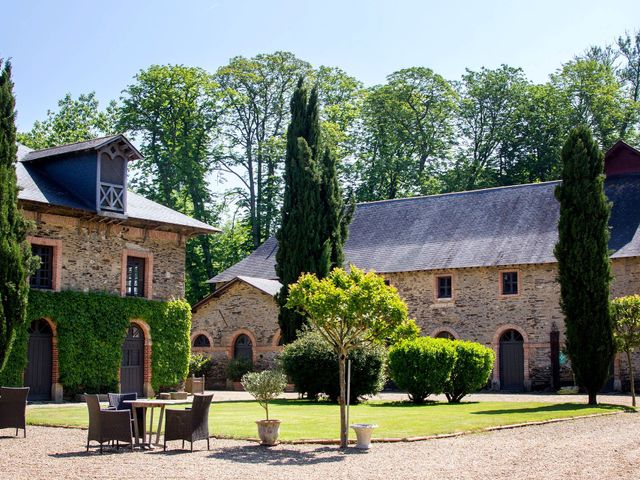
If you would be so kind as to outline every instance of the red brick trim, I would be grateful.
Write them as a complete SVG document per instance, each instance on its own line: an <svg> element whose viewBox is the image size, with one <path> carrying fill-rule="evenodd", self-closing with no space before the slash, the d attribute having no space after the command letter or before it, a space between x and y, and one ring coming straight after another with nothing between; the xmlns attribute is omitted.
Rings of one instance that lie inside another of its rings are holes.
<svg viewBox="0 0 640 480"><path fill-rule="evenodd" d="M212 346L213 348L214 342L212 336L207 332L203 330L196 330L192 332L190 339L191 350L194 352L208 352L212 351ZM209 341L210 347L196 347L193 345L195 340L199 335L204 335Z"/></svg>
<svg viewBox="0 0 640 480"><path fill-rule="evenodd" d="M230 343L227 346L227 356L229 360L234 359L234 351L235 343L237 339L240 335L247 335L250 339L252 343L252 360L255 365L256 361L257 342L254 334L250 330L242 328L237 330L232 334Z"/></svg>
<svg viewBox="0 0 640 480"><path fill-rule="evenodd" d="M431 337L436 338L438 334L443 333L441 332L446 332L450 334L457 340L461 340L462 338L457 332L457 331L450 327L446 326L444 327L440 327L433 330L430 335Z"/></svg>
<svg viewBox="0 0 640 480"><path fill-rule="evenodd" d="M456 284L457 280L454 272L445 272L433 275L433 297L435 303L454 303L456 298ZM439 291L438 284L438 279L442 277L451 277L451 298L439 298L438 295Z"/></svg>
<svg viewBox="0 0 640 480"><path fill-rule="evenodd" d="M50 246L53 247L53 257L52 262L53 266L52 279L52 290L58 292L61 288L62 257L62 239L54 239L41 237L27 236L28 242L32 245Z"/></svg>
<svg viewBox="0 0 640 480"><path fill-rule="evenodd" d="M121 262L121 271L120 292L121 296L126 296L126 277L127 257L145 258L145 288L144 297L148 299L152 299L153 289L153 252L142 251L134 249L125 249L122 251Z"/></svg>
<svg viewBox="0 0 640 480"><path fill-rule="evenodd" d="M520 333L523 338L523 356L524 384L525 390L529 390L531 385L530 378L529 358L530 356L530 344L528 336L524 329L519 326L512 324L505 324L498 328L493 338L492 345L495 355L495 359L492 377L492 384L500 389L500 338L507 330L514 330Z"/></svg>
<svg viewBox="0 0 640 480"><path fill-rule="evenodd" d="M144 337L144 351L143 372L144 394L147 396L152 396L153 392L151 388L152 374L152 345L151 330L149 326L145 321L138 319L131 319L129 323L136 325L142 330Z"/></svg>

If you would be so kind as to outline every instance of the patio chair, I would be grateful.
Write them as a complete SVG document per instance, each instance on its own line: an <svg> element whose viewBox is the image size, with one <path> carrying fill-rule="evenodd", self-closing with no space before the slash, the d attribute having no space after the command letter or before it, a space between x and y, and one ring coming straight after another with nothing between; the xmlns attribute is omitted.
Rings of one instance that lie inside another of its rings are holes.
<svg viewBox="0 0 640 480"><path fill-rule="evenodd" d="M90 446L90 441L97 441L100 445L100 453L103 453L103 444L106 442L115 441L118 449L120 441L130 445L131 450L133 450L133 442L131 424L131 414L129 410L115 410L101 409L99 402L98 395L91 395L85 394L85 399L88 407L89 417L89 428L86 448L88 453Z"/></svg>
<svg viewBox="0 0 640 480"><path fill-rule="evenodd" d="M26 411L27 399L30 388L28 387L20 388L0 387L0 429L7 428L15 428L17 437L19 429L23 429L25 439L26 437Z"/></svg>
<svg viewBox="0 0 640 480"><path fill-rule="evenodd" d="M134 421L133 414L133 406L129 403L124 402L128 400L137 400L139 396L135 393L108 393L108 397L109 403L108 410L130 410L132 426ZM137 416L140 440L145 438L145 410L141 408L137 410Z"/></svg>
<svg viewBox="0 0 640 480"><path fill-rule="evenodd" d="M164 449L166 452L166 445L167 441L178 440L182 440L182 448L184 448L184 442L189 441L193 453L193 442L199 440L207 440L207 451L210 447L208 423L209 408L212 400L213 394L201 395L203 394L195 394L193 401L192 408L187 410L167 410L166 413L164 441Z"/></svg>

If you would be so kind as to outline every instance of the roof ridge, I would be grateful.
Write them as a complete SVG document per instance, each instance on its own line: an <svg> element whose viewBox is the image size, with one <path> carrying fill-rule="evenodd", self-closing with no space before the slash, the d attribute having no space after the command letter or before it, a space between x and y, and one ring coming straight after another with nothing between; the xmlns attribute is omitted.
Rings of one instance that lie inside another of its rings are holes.
<svg viewBox="0 0 640 480"><path fill-rule="evenodd" d="M454 192L450 192L428 195L423 195L408 197L370 201L366 202L358 202L357 205L367 205L388 202L415 200L448 196L482 193L489 191L517 188L525 187L546 185L561 182L561 180L550 180L552 181L525 183L527 184L521 184L509 185L472 190L466 190Z"/></svg>
<svg viewBox="0 0 640 480"><path fill-rule="evenodd" d="M30 153L35 153L44 152L48 150L57 149L70 146L84 143L93 142L99 140L103 140L120 136L124 135L120 133L118 134L108 135L75 142L67 143L46 148L42 149L32 149ZM31 147L26 147L29 148Z"/></svg>

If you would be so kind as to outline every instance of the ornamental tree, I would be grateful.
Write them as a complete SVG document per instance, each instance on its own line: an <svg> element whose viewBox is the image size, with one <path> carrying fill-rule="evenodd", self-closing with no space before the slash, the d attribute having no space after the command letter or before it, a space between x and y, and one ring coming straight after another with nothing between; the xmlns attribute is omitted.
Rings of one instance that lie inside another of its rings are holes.
<svg viewBox="0 0 640 480"><path fill-rule="evenodd" d="M15 109L15 100L13 94L13 83L11 79L11 65L7 61L2 68L2 59L0 59L0 140L0 372L4 368L15 337L16 331L25 321L29 287L27 280L30 268L33 263L26 237L28 224L18 209L17 200L18 191L15 166L17 149L16 144Z"/></svg>
<svg viewBox="0 0 640 480"><path fill-rule="evenodd" d="M249 372L243 375L241 382L245 390L249 393L256 399L260 406L264 408L267 422L269 419L269 402L274 400L283 393L287 385L287 378L282 372L275 370L266 370L259 372Z"/></svg>
<svg viewBox="0 0 640 480"><path fill-rule="evenodd" d="M560 204L560 216L558 226L558 241L554 252L558 262L558 278L561 296L560 306L565 316L566 348L578 384L587 390L591 406L597 403L597 395L609 376L609 367L615 351L609 307L609 289L611 277L608 243L609 237L608 224L610 213L610 205L604 193L604 157L586 126L580 126L572 130L562 150L562 184L556 188L556 197Z"/></svg>
<svg viewBox="0 0 640 480"><path fill-rule="evenodd" d="M632 399L632 405L636 407L636 402L634 373L631 355L634 349L640 347L640 295L633 295L625 297L617 298L611 301L611 316L613 324L615 345L618 352L623 352L626 354Z"/></svg>
<svg viewBox="0 0 640 480"><path fill-rule="evenodd" d="M332 347L338 358L340 390L340 442L342 449L347 447L348 436L346 416L346 391L345 372L346 360L350 352L357 347L373 343L382 343L394 336L396 329L403 328L409 321L407 307L395 288L385 284L384 278L372 272L366 272L351 265L350 273L341 268L334 269L327 277L320 279L314 274L303 274L298 281L290 286L288 300L286 306L305 314L311 323Z"/></svg>

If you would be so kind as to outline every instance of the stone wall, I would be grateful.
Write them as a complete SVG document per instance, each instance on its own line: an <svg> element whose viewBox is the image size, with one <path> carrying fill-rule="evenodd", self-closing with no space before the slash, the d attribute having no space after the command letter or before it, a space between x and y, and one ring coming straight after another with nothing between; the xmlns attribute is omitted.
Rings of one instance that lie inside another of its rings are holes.
<svg viewBox="0 0 640 480"><path fill-rule="evenodd" d="M258 369L264 369L273 366L276 355L282 349L278 345L280 332L277 320L278 314L278 307L273 297L252 286L240 281L237 281L222 290L199 308L194 309L192 321L192 342L198 334L204 334L210 339L211 348L194 348L192 350L210 355L214 364L209 382L211 386L223 386L226 378L225 369L228 362L233 356L235 340L241 334L247 334L252 341L254 366Z"/></svg>
<svg viewBox="0 0 640 480"><path fill-rule="evenodd" d="M559 306L559 286L556 281L556 264L543 264L493 268L473 268L450 271L424 271L384 274L409 306L410 314L421 328L423 334L434 336L443 331L453 334L456 338L475 341L494 349L498 357L500 336L509 329L515 329L523 336L525 388L535 390L548 388L552 382L550 336L554 328L559 331L560 345L564 345L564 319ZM245 284L237 283L222 292L220 296L194 313L192 333L208 332L213 340L210 352L219 364L229 359L234 333L243 329L252 332L262 355L274 351L274 336L278 334L277 306L273 298ZM640 258L613 260L612 297L640 293ZM504 296L500 294L500 272L518 270L520 283L518 295ZM444 301L436 299L436 279L437 275L453 275L453 299ZM616 359L614 374L618 385L626 383L624 360ZM497 358L492 378L493 388L500 388L499 358ZM561 368L561 379L566 382L573 380L569 366ZM640 353L635 357L636 371L640 373Z"/></svg>
<svg viewBox="0 0 640 480"><path fill-rule="evenodd" d="M177 233L151 230L121 225L102 223L66 216L25 211L25 217L35 221L37 228L31 235L32 243L37 243L39 239L56 241L59 246L59 284L57 289L90 292L100 291L120 295L122 287L123 263L123 252L128 251L131 256L137 253L152 260L152 281L151 298L161 300L184 297L185 246Z"/></svg>

